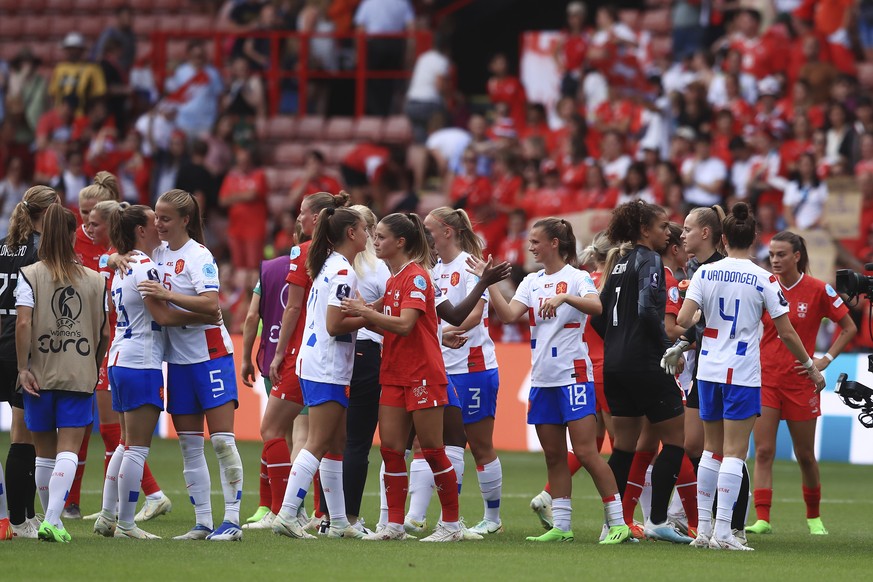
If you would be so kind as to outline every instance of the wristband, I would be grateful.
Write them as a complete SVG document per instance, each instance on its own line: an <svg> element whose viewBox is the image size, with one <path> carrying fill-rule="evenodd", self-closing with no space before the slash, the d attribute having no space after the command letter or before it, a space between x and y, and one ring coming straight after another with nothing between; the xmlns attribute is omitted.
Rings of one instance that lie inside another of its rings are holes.
<svg viewBox="0 0 873 582"><path fill-rule="evenodd" d="M809 358L807 361L802 364L805 369L808 370L812 369L814 365L814 362L812 358Z"/></svg>
<svg viewBox="0 0 873 582"><path fill-rule="evenodd" d="M828 359L829 362L833 362L834 358L833 356L826 352L823 357L827 359Z"/></svg>

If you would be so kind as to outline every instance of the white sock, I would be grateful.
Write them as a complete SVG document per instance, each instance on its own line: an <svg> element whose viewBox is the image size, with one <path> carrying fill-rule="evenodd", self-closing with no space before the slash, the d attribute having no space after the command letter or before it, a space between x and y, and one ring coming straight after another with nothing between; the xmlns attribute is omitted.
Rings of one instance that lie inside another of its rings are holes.
<svg viewBox="0 0 873 582"><path fill-rule="evenodd" d="M502 468L499 457L495 460L482 466L477 466L477 476L484 504L484 519L500 523L500 507L502 491Z"/></svg>
<svg viewBox="0 0 873 582"><path fill-rule="evenodd" d="M465 463L464 454L465 449L463 447L451 446L446 446L445 448L446 454L450 461L455 471L458 485L458 492L460 495L463 481L464 467Z"/></svg>
<svg viewBox="0 0 873 582"><path fill-rule="evenodd" d="M120 524L129 529L134 526L134 518L141 487L144 465L149 453L149 447L133 446L128 446L124 452L118 479L119 514L118 519Z"/></svg>
<svg viewBox="0 0 873 582"><path fill-rule="evenodd" d="M384 460L381 464L379 473L380 501L380 516L377 525L388 525L388 515L389 509L388 507L384 481L385 469Z"/></svg>
<svg viewBox="0 0 873 582"><path fill-rule="evenodd" d="M49 496L49 484L55 465L55 458L36 457L35 462L35 471L34 475L39 497L44 514L48 512Z"/></svg>
<svg viewBox="0 0 873 582"><path fill-rule="evenodd" d="M605 519L608 526L611 527L625 524L624 520L622 503L620 494L616 493L611 497L607 498L603 498Z"/></svg>
<svg viewBox="0 0 873 582"><path fill-rule="evenodd" d="M2 464L0 464L0 519L8 519L8 507L7 503L5 481Z"/></svg>
<svg viewBox="0 0 873 582"><path fill-rule="evenodd" d="M293 463L287 484L281 511L286 513L289 518L297 515L298 508L302 504L312 482L315 473L319 468L319 460L306 449L301 449Z"/></svg>
<svg viewBox="0 0 873 582"><path fill-rule="evenodd" d="M183 458L183 474L190 500L194 506L196 523L213 530L213 522L210 493L211 495L211 487L209 471L204 452L204 437L202 432L183 432L178 434L180 446Z"/></svg>
<svg viewBox="0 0 873 582"><path fill-rule="evenodd" d="M57 528L63 528L60 518L68 494L73 482L78 464L78 457L76 453L65 451L57 454L53 471L48 486L49 495L48 508L45 514L45 520Z"/></svg>
<svg viewBox="0 0 873 582"><path fill-rule="evenodd" d="M721 465L721 461L715 459L711 451L704 451L698 467L697 481L698 523L698 533L708 536L712 535L712 519L713 501L718 481L718 476Z"/></svg>
<svg viewBox="0 0 873 582"><path fill-rule="evenodd" d="M644 523L649 521L651 508L652 486L651 478L652 476L653 465L650 464L647 469L642 490L639 499L639 503L644 519Z"/></svg>
<svg viewBox="0 0 873 582"><path fill-rule="evenodd" d="M235 434L228 432L220 432L211 434L211 441L217 457L220 469L220 477L225 503L225 509L224 520L237 525L240 525L240 508L243 485L243 467L235 441Z"/></svg>
<svg viewBox="0 0 873 582"><path fill-rule="evenodd" d="M319 467L321 483L325 498L332 528L343 529L349 525L345 504L343 482L343 459L330 459L325 456L321 460Z"/></svg>
<svg viewBox="0 0 873 582"><path fill-rule="evenodd" d="M162 491L163 490L159 490L155 492L146 496L147 500L157 501L161 499L164 495Z"/></svg>
<svg viewBox="0 0 873 582"><path fill-rule="evenodd" d="M106 516L116 517L116 512L118 508L119 499L118 479L124 453L124 446L119 444L113 452L108 463L104 479L102 505L102 509Z"/></svg>
<svg viewBox="0 0 873 582"><path fill-rule="evenodd" d="M718 494L715 532L716 538L722 540L730 538L732 534L731 524L733 512L738 496L742 481L743 468L745 464L743 460L735 457L725 457L721 465L718 477Z"/></svg>
<svg viewBox="0 0 873 582"><path fill-rule="evenodd" d="M564 531L570 531L571 527L571 514L572 510L571 505L571 499L568 497L563 497L561 498L554 498L552 504L553 521L554 527Z"/></svg>
<svg viewBox="0 0 873 582"><path fill-rule="evenodd" d="M410 520L420 522L425 520L427 511L435 486L433 473L427 461L423 458L414 458L410 465L409 488L408 486L409 509L406 517Z"/></svg>

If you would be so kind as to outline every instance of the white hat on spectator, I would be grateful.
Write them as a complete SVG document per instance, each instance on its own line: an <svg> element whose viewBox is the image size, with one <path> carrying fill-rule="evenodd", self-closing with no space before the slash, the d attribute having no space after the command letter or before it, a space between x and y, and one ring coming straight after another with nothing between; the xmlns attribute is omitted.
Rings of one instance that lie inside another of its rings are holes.
<svg viewBox="0 0 873 582"><path fill-rule="evenodd" d="M696 138L696 133L693 128L687 126L683 126L676 129L674 136L684 139L688 141L694 141Z"/></svg>
<svg viewBox="0 0 873 582"><path fill-rule="evenodd" d="M781 85L778 79L773 76L767 76L760 80L758 84L758 89L759 95L763 96L765 95L776 96L780 93Z"/></svg>
<svg viewBox="0 0 873 582"><path fill-rule="evenodd" d="M62 48L85 48L85 40L83 35L77 32L69 32L65 37L62 43Z"/></svg>

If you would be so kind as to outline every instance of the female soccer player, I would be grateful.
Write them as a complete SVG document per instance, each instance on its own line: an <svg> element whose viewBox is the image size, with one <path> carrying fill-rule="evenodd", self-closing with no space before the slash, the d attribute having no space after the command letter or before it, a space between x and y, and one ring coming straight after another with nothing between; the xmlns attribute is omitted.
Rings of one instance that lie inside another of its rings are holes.
<svg viewBox="0 0 873 582"><path fill-rule="evenodd" d="M357 291L357 279L352 265L357 254L365 249L368 237L364 220L356 211L344 208L321 210L305 265L313 283L307 302L305 331L297 361L297 371L306 405L310 407L310 428L306 444L294 460L282 508L276 519L277 523L295 523L298 510L317 469L320 473L330 520L328 537L362 538L366 533L360 524L351 525L346 515L343 483L342 456L345 445L345 424L354 359L356 332L364 323L363 318L346 318L341 309L341 301Z"/></svg>
<svg viewBox="0 0 873 582"><path fill-rule="evenodd" d="M488 295L486 291L470 315L457 327L441 321L442 333L458 331L468 338L457 350L442 345L442 353L450 385L449 390L454 388L460 400L464 431L476 464L478 478L484 504L484 517L471 531L483 535L503 532L500 516L500 505L502 485L502 468L493 444L493 433L499 383L495 346L488 333L487 322L487 309ZM471 256L482 260L481 244L465 211L442 207L434 210L425 218L424 225L432 237L439 260L432 270L433 281L438 286L443 297L454 304L459 304L472 290L479 280L467 271L466 260ZM463 447L459 453L463 460Z"/></svg>
<svg viewBox="0 0 873 582"><path fill-rule="evenodd" d="M795 455L801 470L803 496L807 510L807 523L811 534L825 536L828 532L821 520L819 509L821 490L819 472L814 450L817 419L820 414L819 390L797 374L796 364L778 337L776 329L771 319L765 315L763 336L761 341L762 411L754 426L755 447L754 498L758 521L745 529L748 533L771 533L770 512L772 496L772 467L779 421L786 420L794 446ZM789 231L782 231L772 238L769 252L772 271L776 276L781 290L790 305L788 317L808 353L812 355L822 319L826 318L838 323L841 330L823 357L814 359L816 367L822 372L857 334L857 328L842 300L831 286L809 275L809 259L804 238Z"/></svg>
<svg viewBox="0 0 873 582"><path fill-rule="evenodd" d="M167 328L165 359L167 363L168 411L171 415L181 446L186 485L195 509L196 523L194 529L174 539L233 541L243 538L238 518L242 489L243 471L233 432L234 412L238 402L231 340L223 324L215 325L191 325ZM155 210L157 232L163 244L154 251L153 260L157 262L160 281L147 280L139 283L138 288L143 296L170 303L173 307L207 315L215 314L218 309L219 276L215 260L204 244L200 209L194 197L186 191L175 189L160 195ZM205 416L220 468L220 476L225 502L225 515L221 524L213 531L209 473L204 453L203 421Z"/></svg>
<svg viewBox="0 0 873 582"><path fill-rule="evenodd" d="M73 480L78 462L77 454L86 429L93 420L93 392L98 380L98 372L109 338L105 281L100 275L77 262L71 241L76 229L75 215L58 204L51 204L45 212L44 229L39 251L40 262L21 269L16 289L16 349L18 364L18 381L24 391L25 422L33 435L37 453L35 479L46 517L40 526L38 536L42 540L66 543L72 541L61 520L61 512Z"/></svg>
<svg viewBox="0 0 873 582"><path fill-rule="evenodd" d="M158 539L154 535L144 531L135 525L136 504L152 437L163 407L164 385L162 367L165 349L162 326L215 323L220 320L220 313L208 316L169 307L165 302L143 297L138 290L138 283L148 280L160 281L156 263L149 257L160 244L155 223L155 213L150 208L107 201L95 206L90 219L110 206L108 217L110 242L117 252L127 257L128 267L122 274L119 270L112 279L111 294L116 313L116 327L108 358L108 371L114 410L120 413L124 444L118 446L108 466L103 490L103 507L95 522L94 531L102 535L138 539Z"/></svg>
<svg viewBox="0 0 873 582"><path fill-rule="evenodd" d="M599 454L596 443L596 409L592 367L582 335L588 315L600 313L601 305L595 285L589 274L576 268L576 241L570 224L563 219L545 218L536 222L529 234L529 250L543 269L526 277L519 286L513 299L508 304L497 288L491 288L491 299L498 317L505 323L513 323L528 314L531 328L532 368L527 423L534 424L544 452L552 495L553 528L540 536L526 539L538 542L571 541L575 538L571 528L571 480L567 460L566 434L569 434L574 453L591 476L604 504L609 531L602 544L618 544L629 538L629 529L623 522L621 501L614 475Z"/></svg>
<svg viewBox="0 0 873 582"><path fill-rule="evenodd" d="M652 497L650 519L643 527L646 538L687 544L692 540L676 531L667 521L667 507L683 458L683 410L681 394L673 378L658 373L662 349L669 342L664 325L666 294L663 264L659 253L665 248L669 237L669 221L663 208L641 201L622 204L615 210L607 231L611 241L620 246L610 252L605 271L608 275L601 283L602 315L593 319L593 325L604 339L604 389L613 417L615 440L609 463L613 470L620 492L624 493L645 416L650 422L653 434L664 444L652 470Z"/></svg>
<svg viewBox="0 0 873 582"><path fill-rule="evenodd" d="M12 413L12 424L10 432L10 446L7 459L5 489L8 505L8 514L11 530L4 533L4 526L0 524L0 540L10 536L36 539L40 523L35 516L34 502L36 491L34 479L35 453L32 436L25 425L23 398L21 392L17 390L17 368L15 338L16 314L14 293L20 269L37 261L37 250L40 242L45 212L50 205L60 202L57 192L46 186L34 186L26 191L11 213L8 235L0 241L0 352L0 400L9 402Z"/></svg>
<svg viewBox="0 0 873 582"><path fill-rule="evenodd" d="M693 324L696 311L701 308L708 324L701 338L702 344L697 376L704 430L705 447L698 471L698 537L691 543L697 547L734 550L752 550L737 540L731 529L731 519L741 483L750 434L761 409L760 321L765 311L769 314L780 337L795 358L800 361L818 390L824 388L825 382L788 319L789 307L776 282L776 277L752 263L749 257L756 235L756 223L747 204L740 202L734 205L723 224L723 240L728 256L715 264L703 266L694 275L677 319L679 325L686 328ZM675 364L682 355L670 347L664 357L666 365ZM717 486L718 493L716 520L714 533L711 521L712 501Z"/></svg>

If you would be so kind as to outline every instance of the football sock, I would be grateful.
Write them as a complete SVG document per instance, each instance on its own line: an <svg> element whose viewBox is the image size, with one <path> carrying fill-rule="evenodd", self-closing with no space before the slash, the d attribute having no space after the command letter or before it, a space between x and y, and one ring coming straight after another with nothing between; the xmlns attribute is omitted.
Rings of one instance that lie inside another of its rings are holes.
<svg viewBox="0 0 873 582"><path fill-rule="evenodd" d="M632 524L636 507L644 487L646 472L649 466L656 454L654 451L636 451L631 464L624 493L622 497L623 511L625 523Z"/></svg>
<svg viewBox="0 0 873 582"><path fill-rule="evenodd" d="M608 463L612 470L615 477L619 493L624 499L628 477L635 453L631 451L624 451L614 448L610 457Z"/></svg>
<svg viewBox="0 0 873 582"><path fill-rule="evenodd" d="M746 465L743 462L742 473L742 481L739 489L737 499L732 514L731 529L744 530L749 507L749 491L751 483Z"/></svg>
<svg viewBox="0 0 873 582"><path fill-rule="evenodd" d="M421 450L433 473L436 490L442 507L442 523L451 527L459 521L459 507L458 494L460 483L457 478L453 466L448 457L444 448L422 449Z"/></svg>
<svg viewBox="0 0 873 582"><path fill-rule="evenodd" d="M494 460L484 465L477 466L477 475L484 505L484 519L500 523L500 507L502 491L502 468L499 457Z"/></svg>
<svg viewBox="0 0 873 582"><path fill-rule="evenodd" d="M581 462L574 452L572 450L567 452L567 459L568 467L570 472L571 478L580 470L582 466ZM547 482L543 490L547 493L551 494L550 484Z"/></svg>
<svg viewBox="0 0 873 582"><path fill-rule="evenodd" d="M20 525L28 518L34 515L34 501L36 492L35 475L35 449L33 445L18 443L14 443L10 445L6 466L7 499L11 524Z"/></svg>
<svg viewBox="0 0 873 582"><path fill-rule="evenodd" d="M418 454L413 459L410 465L409 476L409 509L407 513L407 518L413 521L421 522L425 520L427 510L435 485L433 472L422 454Z"/></svg>
<svg viewBox="0 0 873 582"><path fill-rule="evenodd" d="M202 432L179 432L178 436L183 459L183 475L190 500L194 507L196 523L211 529L213 528L213 521L210 495L211 491L210 475L204 452L204 437Z"/></svg>
<svg viewBox="0 0 873 582"><path fill-rule="evenodd" d="M44 513L47 513L49 501L49 485L55 465L55 459L43 457L35 457L35 482L39 496L40 502Z"/></svg>
<svg viewBox="0 0 873 582"><path fill-rule="evenodd" d="M162 497L163 493L152 473L148 464L146 463L143 468L142 483L141 487L143 491L149 499L159 499Z"/></svg>
<svg viewBox="0 0 873 582"><path fill-rule="evenodd" d="M617 493L611 496L602 498L606 523L610 527L622 525L626 523L624 519L622 501L620 495Z"/></svg>
<svg viewBox="0 0 873 582"><path fill-rule="evenodd" d="M313 484L313 500L314 506L313 515L318 518L322 518L325 514L322 508L322 490L320 477L320 473L316 469L316 471L312 478Z"/></svg>
<svg viewBox="0 0 873 582"><path fill-rule="evenodd" d="M266 459L268 447L272 440L263 443L262 452L260 460L259 483L259 507L271 507L272 503L272 492L268 472L268 467Z"/></svg>
<svg viewBox="0 0 873 582"><path fill-rule="evenodd" d="M47 509L45 513L45 520L55 527L63 528L60 518L61 513L64 508L64 501L68 494L76 472L78 461L76 453L65 451L58 453L48 486L49 496Z"/></svg>
<svg viewBox="0 0 873 582"><path fill-rule="evenodd" d="M684 454L684 448L673 445L664 445L658 455L653 467L651 480L652 484L651 510L650 519L652 523L660 524L665 522L667 518L667 508L681 465Z"/></svg>
<svg viewBox="0 0 873 582"><path fill-rule="evenodd" d="M563 497L561 498L554 498L552 504L553 521L554 527L563 531L569 531L571 528L571 514L572 510L570 497Z"/></svg>
<svg viewBox="0 0 873 582"><path fill-rule="evenodd" d="M124 447L118 444L109 460L104 478L102 501L102 509L107 516L116 517L116 513L119 501L119 496L118 479L124 453Z"/></svg>
<svg viewBox="0 0 873 582"><path fill-rule="evenodd" d="M65 506L73 504L78 505L80 502L80 495L82 479L85 469L89 444L93 425L90 425L86 428L83 440L78 453L78 464L73 484L70 490Z"/></svg>
<svg viewBox="0 0 873 582"><path fill-rule="evenodd" d="M651 511L652 493L652 479L653 465L649 465L646 470L642 492L640 493L639 504L644 520L644 522L649 520Z"/></svg>
<svg viewBox="0 0 873 582"><path fill-rule="evenodd" d="M274 514L278 514L281 509L291 469L290 451L284 438L275 438L264 444L264 463L261 470L266 472L268 485L266 495L267 504L263 504L265 492L261 491L261 497L262 505L269 506ZM262 490L264 481L262 478L261 483Z"/></svg>
<svg viewBox="0 0 873 582"><path fill-rule="evenodd" d="M5 482L2 464L0 464L0 520L8 518L8 510L6 490Z"/></svg>
<svg viewBox="0 0 873 582"><path fill-rule="evenodd" d="M380 515L378 522L379 525L383 525L388 523L388 519L389 511L385 487L385 464L383 460L380 466L379 481Z"/></svg>
<svg viewBox="0 0 873 582"><path fill-rule="evenodd" d="M716 538L721 540L728 539L732 534L731 522L734 509L739 493L743 477L744 460L734 457L725 457L721 465L717 482L718 492L715 532Z"/></svg>
<svg viewBox="0 0 873 582"><path fill-rule="evenodd" d="M710 451L704 451L699 463L697 476L698 533L708 536L712 534L712 517L714 496L716 491L722 461L720 456L713 455Z"/></svg>
<svg viewBox="0 0 873 582"><path fill-rule="evenodd" d="M223 521L227 521L240 525L240 509L243 485L243 470L242 463L235 440L235 434L228 432L216 432L211 435L211 441L216 454L220 470L220 477L225 503L225 512Z"/></svg>
<svg viewBox="0 0 873 582"><path fill-rule="evenodd" d="M386 522L402 527L408 487L408 478L404 456L401 452L383 447L380 450L384 463L384 475L383 479L388 510L388 517ZM457 487L452 487L455 492Z"/></svg>
<svg viewBox="0 0 873 582"><path fill-rule="evenodd" d="M692 463L686 454L683 458L678 478L676 484L676 496L681 500L681 504L684 509L688 522L689 527L696 530L698 522L697 489L697 477Z"/></svg>
<svg viewBox="0 0 873 582"><path fill-rule="evenodd" d="M294 461L289 476L288 484L285 491L281 511L286 513L289 517L294 517L298 514L298 509L303 502L308 489L313 482L314 476L319 467L319 460L306 449L301 449Z"/></svg>
<svg viewBox="0 0 873 582"><path fill-rule="evenodd" d="M757 519L770 522L770 514L772 503L772 489L754 489L753 493Z"/></svg>
<svg viewBox="0 0 873 582"><path fill-rule="evenodd" d="M319 471L321 475L321 482L325 500L326 500L331 527L343 528L349 525L346 512L343 482L343 464L342 455L333 455L327 452L320 462Z"/></svg>
<svg viewBox="0 0 873 582"><path fill-rule="evenodd" d="M129 529L133 523L145 468L146 459L149 453L149 447L129 446L125 448L118 478L119 506L118 521Z"/></svg>
<svg viewBox="0 0 873 582"><path fill-rule="evenodd" d="M802 487L803 498L806 505L807 519L811 519L820 517L821 486L813 488Z"/></svg>
<svg viewBox="0 0 873 582"><path fill-rule="evenodd" d="M465 448L454 446L445 446L445 453L452 465L457 479L457 492L460 494L462 487L465 463L464 452Z"/></svg>
<svg viewBox="0 0 873 582"><path fill-rule="evenodd" d="M99 426L99 431L105 447L104 466L104 473L106 472L111 458L114 454L121 440L121 426L119 423L101 424Z"/></svg>

